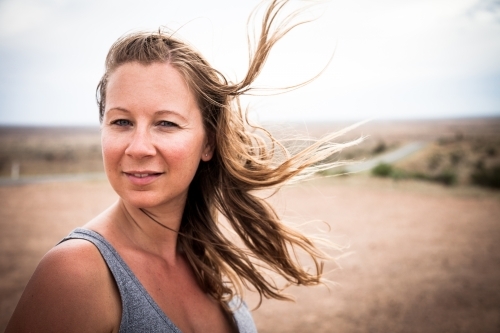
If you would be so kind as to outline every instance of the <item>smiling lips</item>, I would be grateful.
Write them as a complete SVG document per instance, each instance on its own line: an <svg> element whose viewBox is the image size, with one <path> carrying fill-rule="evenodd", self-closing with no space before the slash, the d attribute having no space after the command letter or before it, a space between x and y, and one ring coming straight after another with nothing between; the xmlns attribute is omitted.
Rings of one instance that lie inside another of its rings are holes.
<svg viewBox="0 0 500 333"><path fill-rule="evenodd" d="M148 176L151 174L146 173L140 174L142 173L135 173L131 175L135 176L133 177L143 178Z"/></svg>
<svg viewBox="0 0 500 333"><path fill-rule="evenodd" d="M140 186L147 185L153 182L160 177L163 173L163 172L141 171L142 172L132 171L130 172L124 172L124 173L132 184L135 185Z"/></svg>

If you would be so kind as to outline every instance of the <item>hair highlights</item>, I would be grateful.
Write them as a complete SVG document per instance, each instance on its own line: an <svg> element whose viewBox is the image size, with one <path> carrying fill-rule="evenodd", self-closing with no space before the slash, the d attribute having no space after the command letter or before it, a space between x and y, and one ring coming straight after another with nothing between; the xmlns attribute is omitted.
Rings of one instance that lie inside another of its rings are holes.
<svg viewBox="0 0 500 333"><path fill-rule="evenodd" d="M280 288L264 275L262 267L277 273L285 279L287 284L302 285L313 285L321 283L323 260L328 257L314 245L311 239L284 224L266 201L256 196L252 191L278 187L292 180L304 178L316 172L338 165L343 162L325 162L326 158L348 146L356 144L359 140L343 144L335 144L330 141L346 131L338 132L314 143L296 154L292 154L268 132L249 123L239 101L240 96L254 90L253 83L260 73L274 44L292 29L303 22L291 23L300 10L286 16L278 22L277 17L290 1L284 0L273 0L265 10L260 30L255 43L250 43L250 64L245 77L239 82L231 83L190 46L165 32L133 33L120 38L111 48L106 59L106 70L97 88L98 103L101 122L105 110L107 81L110 74L120 65L131 62L138 62L145 65L157 62L169 63L181 73L197 98L207 133L215 148L213 158L208 162L201 163L191 184L178 238L179 245L185 253L203 289L223 304L236 293L241 294L244 287L252 287L264 298L287 299ZM220 226L219 213L225 217L244 246L237 245L222 233ZM300 265L294 253L295 249L300 249L309 255L315 268L313 272L308 271Z"/></svg>

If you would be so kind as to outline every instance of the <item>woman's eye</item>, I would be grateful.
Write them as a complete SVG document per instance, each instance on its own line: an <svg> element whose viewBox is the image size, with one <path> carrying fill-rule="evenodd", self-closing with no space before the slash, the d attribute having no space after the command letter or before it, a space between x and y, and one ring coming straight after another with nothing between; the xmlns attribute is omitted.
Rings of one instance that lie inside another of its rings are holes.
<svg viewBox="0 0 500 333"><path fill-rule="evenodd" d="M123 119L119 119L114 121L113 120L112 124L120 126L127 126L131 125L131 122L129 120Z"/></svg>
<svg viewBox="0 0 500 333"><path fill-rule="evenodd" d="M174 123L169 121L161 121L157 124L160 126L165 127L177 127L177 124Z"/></svg>

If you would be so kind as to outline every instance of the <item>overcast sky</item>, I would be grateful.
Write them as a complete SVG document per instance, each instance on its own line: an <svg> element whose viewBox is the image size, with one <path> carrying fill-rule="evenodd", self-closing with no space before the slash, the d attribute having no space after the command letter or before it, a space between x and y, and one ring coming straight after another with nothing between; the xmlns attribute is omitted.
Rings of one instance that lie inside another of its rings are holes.
<svg viewBox="0 0 500 333"><path fill-rule="evenodd" d="M306 80L321 71L334 51L332 61L321 77L306 87L280 96L250 99L252 116L263 121L298 121L359 120L367 118L393 119L485 116L500 116L500 0L331 0L306 16L322 14L319 19L294 31L276 47L259 82L260 86L275 87L286 86ZM247 66L246 24L247 16L260 1L202 0L165 1L155 0L0 0L0 124L81 125L98 125L95 88L102 74L104 59L111 44L124 33L139 29L155 30L161 25L179 30L180 35L198 48L213 65L234 81L242 78Z"/></svg>

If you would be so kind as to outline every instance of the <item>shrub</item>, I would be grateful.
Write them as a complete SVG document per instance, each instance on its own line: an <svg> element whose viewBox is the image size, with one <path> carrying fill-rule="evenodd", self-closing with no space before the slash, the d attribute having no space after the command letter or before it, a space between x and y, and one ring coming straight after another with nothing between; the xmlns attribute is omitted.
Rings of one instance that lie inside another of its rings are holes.
<svg viewBox="0 0 500 333"><path fill-rule="evenodd" d="M494 188L500 188L500 165L496 165L491 168L477 168L471 175L471 180L474 184L487 187Z"/></svg>
<svg viewBox="0 0 500 333"><path fill-rule="evenodd" d="M371 172L374 176L383 177L390 177L395 180L406 179L411 178L421 180L436 182L449 186L453 185L457 182L457 178L456 173L451 170L446 170L436 175L430 175L422 172L410 173L402 169L394 168L391 164L381 163L373 168ZM498 176L500 176L500 165L498 172L499 172Z"/></svg>
<svg viewBox="0 0 500 333"><path fill-rule="evenodd" d="M377 146L373 149L372 153L374 154L378 154L382 153L387 150L387 147L384 141L380 141Z"/></svg>
<svg viewBox="0 0 500 333"><path fill-rule="evenodd" d="M393 167L389 164L384 163L380 163L380 164L373 168L372 170L372 174L376 176L383 177L389 177L393 172Z"/></svg>
<svg viewBox="0 0 500 333"><path fill-rule="evenodd" d="M476 170L483 170L485 166L485 164L484 159L479 159L481 160L476 161L475 165L474 165Z"/></svg>
<svg viewBox="0 0 500 333"><path fill-rule="evenodd" d="M424 173L420 172L415 172L417 173L413 173L412 176L414 179L421 180L429 180L429 176Z"/></svg>
<svg viewBox="0 0 500 333"><path fill-rule="evenodd" d="M486 150L486 152L487 156L491 157L495 157L497 153L496 149L494 148L496 147L488 147Z"/></svg>
<svg viewBox="0 0 500 333"><path fill-rule="evenodd" d="M457 179L456 174L453 172L449 170L446 170L431 178L435 181L446 185L452 185L456 183Z"/></svg>
<svg viewBox="0 0 500 333"><path fill-rule="evenodd" d="M441 154L437 153L436 153L429 158L428 163L428 169L431 170L435 170L441 165L442 159L443 159Z"/></svg>
<svg viewBox="0 0 500 333"><path fill-rule="evenodd" d="M412 177L413 176L406 171L402 169L400 169L394 168L391 173L390 175L394 180L398 180L405 179Z"/></svg>
<svg viewBox="0 0 500 333"><path fill-rule="evenodd" d="M454 151L449 154L450 163L454 166L458 165L462 160L463 158L463 153L460 151Z"/></svg>

